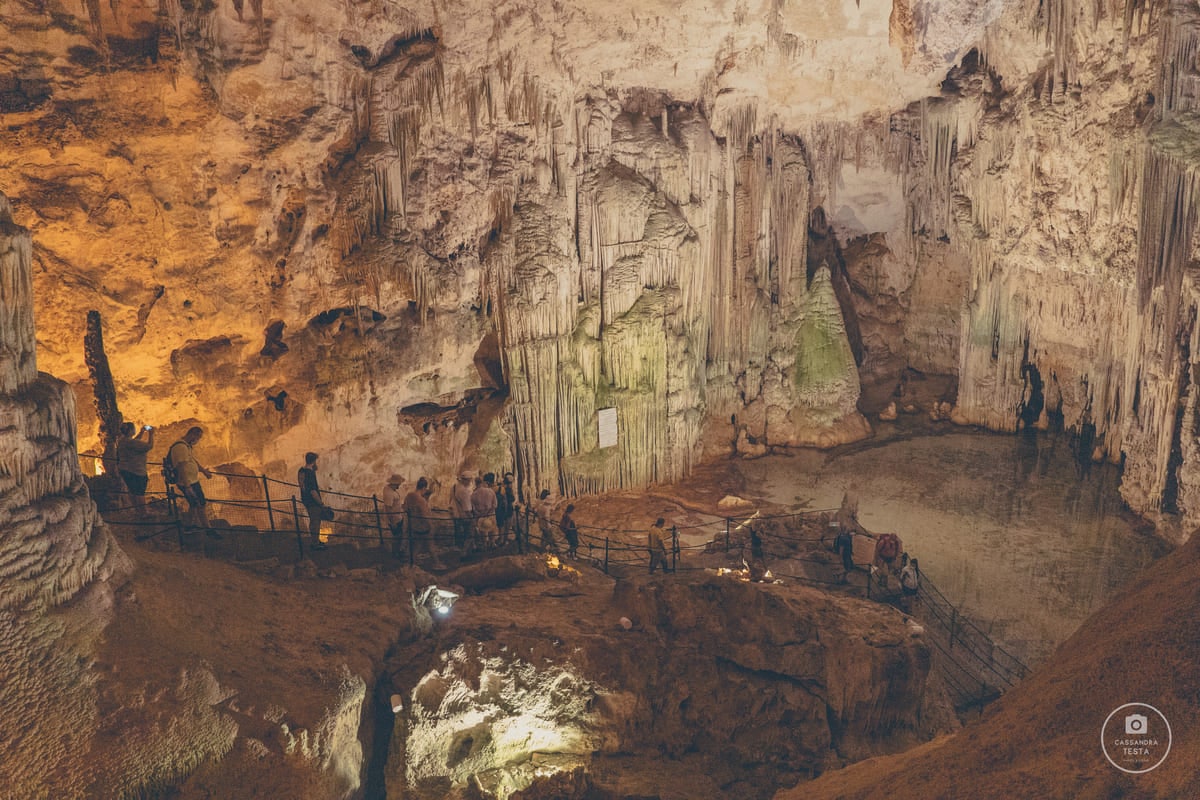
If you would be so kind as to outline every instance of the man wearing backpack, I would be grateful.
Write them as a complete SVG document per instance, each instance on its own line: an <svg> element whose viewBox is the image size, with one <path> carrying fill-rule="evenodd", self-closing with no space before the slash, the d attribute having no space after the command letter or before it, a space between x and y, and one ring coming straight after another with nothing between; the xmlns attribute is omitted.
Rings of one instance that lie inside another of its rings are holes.
<svg viewBox="0 0 1200 800"><path fill-rule="evenodd" d="M169 466L174 475L174 482L187 500L193 525L204 528L209 535L215 538L220 538L218 534L210 530L206 507L207 501L199 481L200 473L207 478L212 478L212 473L197 462L192 448L202 438L203 432L202 428L195 426L188 430L183 438L172 445L164 462L164 467Z"/></svg>

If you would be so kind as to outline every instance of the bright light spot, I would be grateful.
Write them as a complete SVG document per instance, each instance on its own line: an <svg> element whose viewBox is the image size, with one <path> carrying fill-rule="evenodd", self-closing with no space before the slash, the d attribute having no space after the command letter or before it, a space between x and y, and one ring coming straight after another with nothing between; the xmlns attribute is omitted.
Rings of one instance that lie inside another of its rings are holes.
<svg viewBox="0 0 1200 800"><path fill-rule="evenodd" d="M104 474L104 468L102 462L100 458L94 458L94 476L100 476Z"/></svg>
<svg viewBox="0 0 1200 800"><path fill-rule="evenodd" d="M443 616L447 615L459 596L458 594L447 590L441 589L435 585L430 585L416 594L415 604L426 607L430 612L436 612Z"/></svg>

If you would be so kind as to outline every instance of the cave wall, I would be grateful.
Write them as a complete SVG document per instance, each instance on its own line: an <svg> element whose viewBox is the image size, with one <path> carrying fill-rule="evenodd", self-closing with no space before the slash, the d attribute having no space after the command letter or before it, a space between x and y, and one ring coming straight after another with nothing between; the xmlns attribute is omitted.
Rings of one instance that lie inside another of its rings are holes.
<svg viewBox="0 0 1200 800"><path fill-rule="evenodd" d="M802 279L814 154L798 134L817 111L847 120L887 98L920 96L995 12L962 7L894 25L891 3L871 2L813 11L777 3L717 9L716 20L638 4L615 15L589 5L517 3L501 8L410 9L364 1L316 13L302 1L253 8L191 3L78 7L5 1L6 57L18 70L2 90L8 135L0 152L0 178L18 199L17 215L35 230L39 303L56 310L42 331L44 357L84 395L87 391L79 348L85 307L100 308L125 416L158 425L165 441L198 421L208 430L200 455L207 464L243 465L288 478L304 449L320 449L329 481L364 492L402 463L412 472L448 476L462 463L518 468L523 483L573 493L679 478L703 455L800 443L831 444L868 433L855 408L859 382L823 284ZM620 412L620 445L597 450L594 409L608 405ZM474 357L491 336L499 340L505 386ZM493 392L510 400L503 413L475 414L479 398ZM80 403L84 446L92 442L88 404Z"/></svg>
<svg viewBox="0 0 1200 800"><path fill-rule="evenodd" d="M240 10L227 3L78 8L4 0L5 59L16 68L0 89L6 131L0 169L20 222L36 230L36 296L44 314L43 357L82 393L82 311L100 307L126 415L160 425L165 440L197 421L208 428L202 460L290 476L304 449L323 451L326 479L344 489L369 492L396 467L445 478L462 465L517 470L523 485L573 494L678 479L703 457L799 444L829 445L869 434L856 409L879 410L905 368L954 376L956 422L1013 431L1035 366L1050 405L1070 430L1095 421L1099 456L1125 465L1125 499L1140 512L1196 506L1191 373L1192 118L1192 7L1178 2L926 4L741 4L704 15L642 4L408 8L365 1L316 13L302 0ZM618 408L619 446L598 449L595 411ZM93 443L87 404L80 404L84 447ZM819 210L829 232L810 226Z"/></svg>

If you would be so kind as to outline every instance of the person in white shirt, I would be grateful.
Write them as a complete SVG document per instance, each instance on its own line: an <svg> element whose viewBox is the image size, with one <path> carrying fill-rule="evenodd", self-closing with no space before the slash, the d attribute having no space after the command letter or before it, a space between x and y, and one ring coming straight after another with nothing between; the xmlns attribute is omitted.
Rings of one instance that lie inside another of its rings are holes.
<svg viewBox="0 0 1200 800"><path fill-rule="evenodd" d="M477 479L475 489L472 495L472 508L475 519L475 534L476 546L481 549L485 547L490 548L496 546L498 537L498 530L495 514L497 507L497 497L494 486L495 478L494 473L488 473L481 479Z"/></svg>
<svg viewBox="0 0 1200 800"><path fill-rule="evenodd" d="M906 552L901 559L906 562L901 570L900 577L901 588L904 595L909 596L917 595L919 589L920 575L918 561L914 558L910 560Z"/></svg>
<svg viewBox="0 0 1200 800"><path fill-rule="evenodd" d="M404 513L404 500L399 491L400 486L404 481L404 477L394 472L388 479L381 496L381 511L384 522L388 527L392 537L392 555L398 558L402 556L402 544Z"/></svg>

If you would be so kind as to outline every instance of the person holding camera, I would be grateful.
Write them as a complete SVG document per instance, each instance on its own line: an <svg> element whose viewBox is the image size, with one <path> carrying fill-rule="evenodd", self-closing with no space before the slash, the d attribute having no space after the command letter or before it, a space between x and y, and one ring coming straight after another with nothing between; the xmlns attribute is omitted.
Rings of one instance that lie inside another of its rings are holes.
<svg viewBox="0 0 1200 800"><path fill-rule="evenodd" d="M141 519L146 518L145 497L148 484L147 457L154 445L154 428L147 425L138 430L132 422L122 422L119 429L119 437L116 448L118 473L128 489L131 502L137 517Z"/></svg>
<svg viewBox="0 0 1200 800"><path fill-rule="evenodd" d="M315 551L327 550L327 546L319 539L322 519L332 519L331 510L324 504L317 481L317 470L318 454L314 452L307 452L305 456L305 466L299 468L297 476L300 489L300 499L306 510L308 518L309 530L312 540L311 548Z"/></svg>

